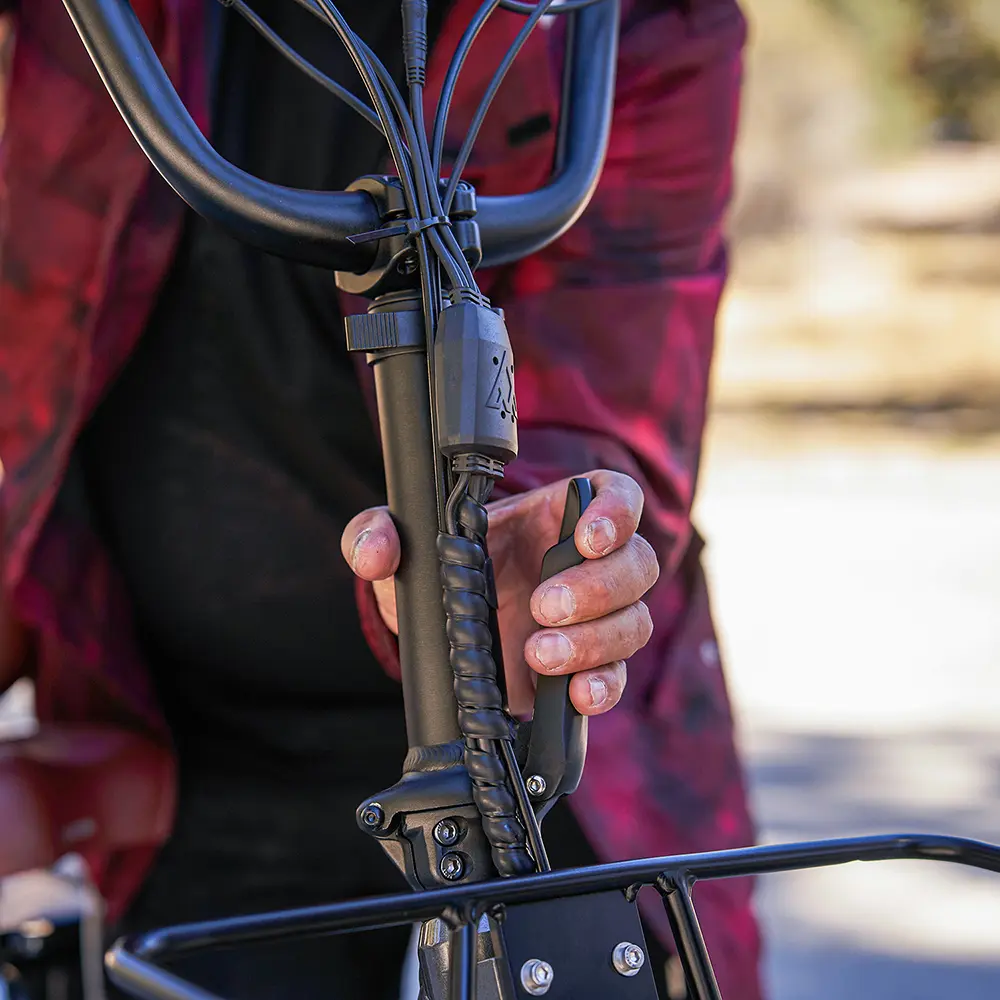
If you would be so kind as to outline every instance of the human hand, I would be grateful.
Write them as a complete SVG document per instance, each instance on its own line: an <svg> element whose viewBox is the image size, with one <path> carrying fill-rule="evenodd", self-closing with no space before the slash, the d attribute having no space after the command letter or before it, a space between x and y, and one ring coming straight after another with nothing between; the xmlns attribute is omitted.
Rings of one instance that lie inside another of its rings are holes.
<svg viewBox="0 0 1000 1000"><path fill-rule="evenodd" d="M490 504L488 544L494 566L498 596L498 611L510 709L517 716L529 714L534 698L534 674L571 674L570 699L581 714L598 716L618 703L626 683L625 660L646 644L653 630L649 612L641 599L658 578L658 562L652 547L636 532L644 500L638 484L627 475L603 470L588 473L596 494L575 528L575 543L585 562L537 584L543 555L558 539L569 480L565 480ZM358 576L372 582L382 619L393 632L398 632L393 577L400 558L399 536L385 507L359 513L348 525L342 537L343 554Z"/></svg>

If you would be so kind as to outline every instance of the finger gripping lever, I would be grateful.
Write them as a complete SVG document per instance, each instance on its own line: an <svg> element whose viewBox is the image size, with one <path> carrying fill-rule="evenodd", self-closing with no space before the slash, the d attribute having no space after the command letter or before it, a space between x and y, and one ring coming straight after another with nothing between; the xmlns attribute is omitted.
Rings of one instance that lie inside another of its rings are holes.
<svg viewBox="0 0 1000 1000"><path fill-rule="evenodd" d="M581 778L587 749L587 718L576 711L569 697L570 675L538 677L524 775L540 819L561 796L575 792ZM558 543L547 551L542 561L541 580L546 580L573 566L582 564L585 560L576 547L574 536L577 523L593 498L593 488L589 479L576 478L570 481Z"/></svg>

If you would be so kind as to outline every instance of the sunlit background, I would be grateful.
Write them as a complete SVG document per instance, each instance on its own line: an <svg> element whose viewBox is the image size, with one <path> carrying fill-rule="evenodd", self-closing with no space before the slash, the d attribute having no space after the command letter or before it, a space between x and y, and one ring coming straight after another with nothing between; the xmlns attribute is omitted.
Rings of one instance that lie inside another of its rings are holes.
<svg viewBox="0 0 1000 1000"><path fill-rule="evenodd" d="M939 831L1000 842L1000 1L977 0L746 0L752 33L739 164L740 195L733 220L734 276L721 324L713 412L697 514L708 541L715 601L764 841L885 832ZM942 865L890 863L774 877L761 885L772 1000L1000 998L1000 879Z"/></svg>
<svg viewBox="0 0 1000 1000"><path fill-rule="evenodd" d="M1000 841L1000 0L745 0L752 34L739 162L739 197L733 217L734 277L722 316L712 411L697 518L706 537L716 606L764 841L895 831L947 832ZM1000 880L945 866L897 863L777 877L763 884L759 903L769 939L768 970L772 1000L831 1000L842 997L971 1000L1000 997ZM31 708L25 690L8 699L8 727Z"/></svg>

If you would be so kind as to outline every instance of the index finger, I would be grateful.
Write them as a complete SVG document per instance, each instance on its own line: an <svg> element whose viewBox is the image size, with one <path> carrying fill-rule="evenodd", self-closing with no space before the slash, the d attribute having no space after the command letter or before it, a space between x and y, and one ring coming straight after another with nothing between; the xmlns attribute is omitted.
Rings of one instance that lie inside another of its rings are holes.
<svg viewBox="0 0 1000 1000"><path fill-rule="evenodd" d="M636 481L626 474L605 470L598 470L587 474L595 490L594 498L580 517L575 530L575 543L578 550L584 557L592 559L602 557L620 548L636 533L642 513L644 500L642 489Z"/></svg>

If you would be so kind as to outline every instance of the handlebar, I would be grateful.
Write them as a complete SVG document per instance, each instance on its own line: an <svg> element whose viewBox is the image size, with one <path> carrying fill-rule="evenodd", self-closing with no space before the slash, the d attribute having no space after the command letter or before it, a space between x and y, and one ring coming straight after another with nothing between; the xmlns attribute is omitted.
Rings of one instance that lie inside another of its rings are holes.
<svg viewBox="0 0 1000 1000"><path fill-rule="evenodd" d="M115 104L146 156L179 196L199 214L224 226L236 238L272 254L336 270L363 273L373 264L376 244L350 244L347 237L378 229L381 222L374 200L364 192L316 192L267 183L233 165L214 149L189 114L165 72L128 0L64 0L65 6ZM479 198L477 216L484 252L483 266L495 266L527 256L556 239L575 222L591 198L602 169L611 127L618 40L618 0L602 0L570 15L575 21L571 34L558 157L553 177L545 188L523 195Z"/></svg>

